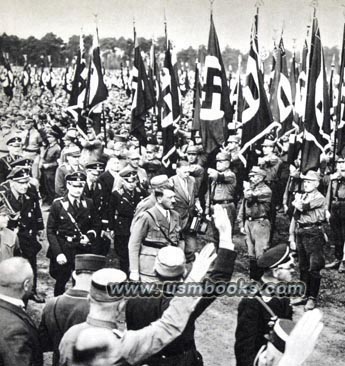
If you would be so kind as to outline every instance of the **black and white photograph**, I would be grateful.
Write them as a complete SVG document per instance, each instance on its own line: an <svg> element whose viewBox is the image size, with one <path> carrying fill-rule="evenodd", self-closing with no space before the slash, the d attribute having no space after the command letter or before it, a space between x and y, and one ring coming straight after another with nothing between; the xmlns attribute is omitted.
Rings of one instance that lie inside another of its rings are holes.
<svg viewBox="0 0 345 366"><path fill-rule="evenodd" d="M0 0L0 366L103 366L126 365L153 366L345 366L345 0Z"/></svg>

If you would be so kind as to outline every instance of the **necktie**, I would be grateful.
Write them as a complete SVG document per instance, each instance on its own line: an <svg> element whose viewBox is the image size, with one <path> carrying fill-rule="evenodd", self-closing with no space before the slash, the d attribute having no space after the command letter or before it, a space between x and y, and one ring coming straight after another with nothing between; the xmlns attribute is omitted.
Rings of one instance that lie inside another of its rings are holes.
<svg viewBox="0 0 345 366"><path fill-rule="evenodd" d="M73 206L76 211L80 210L79 209L79 201L78 200L74 200Z"/></svg>
<svg viewBox="0 0 345 366"><path fill-rule="evenodd" d="M22 205L24 201L24 197L21 193L18 198L18 202Z"/></svg>
<svg viewBox="0 0 345 366"><path fill-rule="evenodd" d="M30 137L31 129L29 129L26 136L24 144L24 147L28 147L30 142Z"/></svg>
<svg viewBox="0 0 345 366"><path fill-rule="evenodd" d="M168 223L170 223L170 219L169 212L170 211L166 210L166 219Z"/></svg>

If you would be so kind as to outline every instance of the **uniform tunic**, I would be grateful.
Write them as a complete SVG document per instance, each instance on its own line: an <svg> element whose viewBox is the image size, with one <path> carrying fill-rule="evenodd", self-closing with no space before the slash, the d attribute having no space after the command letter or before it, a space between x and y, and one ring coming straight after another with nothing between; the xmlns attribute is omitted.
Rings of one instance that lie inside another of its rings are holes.
<svg viewBox="0 0 345 366"><path fill-rule="evenodd" d="M216 297L208 297L204 296L199 302L191 316L184 331L177 339L167 346L158 354L144 362L150 366L157 365L171 365L176 366L189 365L193 365L198 356L196 349L194 336L195 328L195 323L198 317L215 301ZM127 329L136 330L143 328L151 323L161 317L163 312L169 305L172 297L162 297L156 298L139 298L129 299L126 305L126 317ZM236 255L235 251L224 249L220 249L217 256L214 268L209 277L211 281L215 282L230 281L234 266Z"/></svg>
<svg viewBox="0 0 345 366"><path fill-rule="evenodd" d="M132 192L130 192L124 189L120 189L122 190L113 192L111 196L108 209L109 223L109 229L114 231L115 235L114 240L115 249L120 261L120 269L129 274L129 264L128 243L130 235L130 229L137 204L144 198L144 194L140 191L136 189Z"/></svg>
<svg viewBox="0 0 345 366"><path fill-rule="evenodd" d="M58 365L59 355L58 350L60 342L65 332L74 325L82 323L86 320L89 310L88 292L86 291L70 288L62 295L53 298L48 301L43 310L39 329L39 333L43 352L54 352L53 361L53 366Z"/></svg>
<svg viewBox="0 0 345 366"><path fill-rule="evenodd" d="M155 354L181 334L189 318L197 303L196 299L192 297L176 297L171 301L169 306L161 318L147 327L136 331L128 330L121 336L115 333L112 342L113 346L109 351L107 356L112 360L112 365L124 365L128 364L133 365ZM111 329L117 328L115 323L100 321L88 317L86 322L74 326L67 331L63 337L59 347L60 353L60 364L64 366L72 365L72 356L73 348L81 331L88 328L99 327Z"/></svg>
<svg viewBox="0 0 345 366"><path fill-rule="evenodd" d="M343 260L344 253L343 252L343 248L345 240L345 227L344 223L345 217L345 178L340 176L337 172L336 174L332 176L328 187L326 199L326 208L331 214L330 220L331 230L334 238L335 252L335 258L338 260Z"/></svg>
<svg viewBox="0 0 345 366"><path fill-rule="evenodd" d="M57 280L54 291L55 296L62 294L74 268L75 254L94 253L101 230L101 220L94 207L92 200L88 199L81 199L79 209L74 208L67 196L54 200L48 217L47 226L47 235L49 246L47 256L50 260L50 275ZM57 264L56 258L60 254L64 254L67 259L67 263L62 265ZM90 241L90 245L84 245L80 244L80 239L82 234L87 236ZM75 220L74 224L71 217Z"/></svg>
<svg viewBox="0 0 345 366"><path fill-rule="evenodd" d="M169 245L181 246L184 250L184 244L180 240L181 229L179 216L176 211L170 210L170 224L167 220L156 206L145 212L143 212L132 227L129 243L129 249L130 271L139 271L142 280L151 281L156 281L157 279L154 272L154 267L155 259L160 248Z"/></svg>
<svg viewBox="0 0 345 366"><path fill-rule="evenodd" d="M239 214L239 219L240 225L244 227L249 256L253 258L258 258L269 246L271 224L270 226L269 216L271 204L272 191L263 181L256 186L244 191L244 198L240 207Z"/></svg>

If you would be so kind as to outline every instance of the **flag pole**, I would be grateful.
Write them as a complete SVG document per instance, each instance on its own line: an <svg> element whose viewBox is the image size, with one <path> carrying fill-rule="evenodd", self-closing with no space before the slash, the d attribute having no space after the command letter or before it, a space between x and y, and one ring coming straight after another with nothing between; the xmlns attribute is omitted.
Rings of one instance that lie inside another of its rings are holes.
<svg viewBox="0 0 345 366"><path fill-rule="evenodd" d="M170 47L169 46L168 36L167 25L167 21L165 9L164 7L164 27L165 37L166 49L167 51Z"/></svg>
<svg viewBox="0 0 345 366"><path fill-rule="evenodd" d="M134 45L134 49L136 46L137 39L136 30L136 26L135 17L133 17L133 35Z"/></svg>
<svg viewBox="0 0 345 366"><path fill-rule="evenodd" d="M104 103L102 103L102 116L104 131L104 140L105 146L103 147L107 147L107 136L106 123L105 114L104 107Z"/></svg>

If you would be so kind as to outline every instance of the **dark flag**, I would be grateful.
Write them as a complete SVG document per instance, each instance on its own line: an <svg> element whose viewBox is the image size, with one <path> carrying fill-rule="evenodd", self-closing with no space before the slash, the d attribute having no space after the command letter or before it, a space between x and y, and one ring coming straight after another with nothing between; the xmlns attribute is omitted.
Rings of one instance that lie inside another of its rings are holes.
<svg viewBox="0 0 345 366"><path fill-rule="evenodd" d="M53 97L55 93L55 90L57 82L56 77L54 73L51 61L51 59L50 55L48 55L49 65L49 76L46 82L46 85L47 89L52 93Z"/></svg>
<svg viewBox="0 0 345 366"><path fill-rule="evenodd" d="M337 123L335 148L338 155L344 156L345 150L344 152L345 142L345 106L345 23L344 25L343 38L341 59L340 70L340 74L338 88L338 93L337 116Z"/></svg>
<svg viewBox="0 0 345 366"><path fill-rule="evenodd" d="M200 119L201 97L201 90L202 88L200 78L200 63L196 61L195 70L195 76L194 85L193 92L194 90L193 101L192 130L192 136L194 137L196 131L200 131Z"/></svg>
<svg viewBox="0 0 345 366"><path fill-rule="evenodd" d="M27 55L24 55L24 60L25 62L21 76L21 82L23 95L24 97L27 96L29 87L30 87L31 83L30 76L31 78L31 71L27 61Z"/></svg>
<svg viewBox="0 0 345 366"><path fill-rule="evenodd" d="M280 54L279 52L280 59L279 66L280 66L279 75L279 80L277 94L279 117L278 121L280 122L281 126L278 132L278 136L282 137L291 133L294 127L293 124L293 107L291 85L289 79L285 48L283 42L283 38L281 38L279 45Z"/></svg>
<svg viewBox="0 0 345 366"><path fill-rule="evenodd" d="M246 77L246 84L243 90L244 104L242 114L242 134L241 147L239 157L241 159L245 166L247 166L247 158L250 158L249 168L254 162L251 160L256 158L253 153L249 154L251 148L254 144L263 139L265 135L269 134L274 127L279 127L279 123L275 121L273 123L271 112L264 87L263 75L260 69L260 63L258 51L257 27L258 21L258 11L254 19L251 34L250 49L248 57Z"/></svg>
<svg viewBox="0 0 345 366"><path fill-rule="evenodd" d="M83 132L86 133L86 124L83 123L80 117L85 97L85 92L87 80L88 70L86 66L86 62L84 56L84 51L83 38L84 37L80 36L80 46L76 62L75 70L72 85L69 101L69 105L67 110L73 117L77 123L79 122L80 127Z"/></svg>
<svg viewBox="0 0 345 366"><path fill-rule="evenodd" d="M177 155L175 138L175 134L174 132L181 115L180 98L180 93L176 76L171 57L170 47L169 44L165 54L164 66L161 73L162 92L161 97L161 122L163 142L163 150L162 165L166 168L168 175L172 175L173 165L177 160Z"/></svg>
<svg viewBox="0 0 345 366"><path fill-rule="evenodd" d="M92 56L89 75L89 79L87 84L86 97L84 103L84 109L89 115L92 113L101 113L102 109L101 104L107 99L108 95L108 91L106 86L104 82L103 75L102 65L100 55L100 50L98 40L98 30L93 38L93 47Z"/></svg>
<svg viewBox="0 0 345 366"><path fill-rule="evenodd" d="M213 17L211 13L210 22L210 26L208 47L208 51L205 59L204 74L204 84L202 89L200 115L200 131L205 152L210 153L223 144L227 136L227 123L232 121L233 113L230 102L228 81L222 59L217 35L213 20Z"/></svg>
<svg viewBox="0 0 345 366"><path fill-rule="evenodd" d="M142 59L140 47L136 45L135 49L133 69L132 82L132 96L131 119L131 128L130 133L138 139L141 145L146 146L147 144L147 139L145 129L145 122L148 111L154 106L154 98L152 94L152 90L150 87L143 60Z"/></svg>
<svg viewBox="0 0 345 366"><path fill-rule="evenodd" d="M9 99L11 101L13 97L14 81L14 76L10 65L9 60L8 54L4 55L3 54L4 67L3 71L0 77L0 80L4 89L5 94Z"/></svg>
<svg viewBox="0 0 345 366"><path fill-rule="evenodd" d="M329 90L330 110L330 114L331 120L334 120L336 112L336 97L334 94L334 79L335 59L335 55L333 55L331 67L331 72L329 84Z"/></svg>
<svg viewBox="0 0 345 366"><path fill-rule="evenodd" d="M304 175L308 170L318 170L320 163L320 154L325 151L326 147L330 145L330 109L327 82L324 62L324 58L320 35L320 31L316 17L314 17L313 22L309 59L308 81L306 103L304 126L304 135L302 147L301 166L301 171Z"/></svg>
<svg viewBox="0 0 345 366"><path fill-rule="evenodd" d="M157 118L157 121L159 129L161 128L161 117L160 102L159 104L161 92L160 79L159 71L156 59L155 47L154 40L152 40L152 43L150 51L150 63L148 71L148 77L150 85L152 92L151 92L154 97L154 112Z"/></svg>
<svg viewBox="0 0 345 366"><path fill-rule="evenodd" d="M241 71L242 57L240 54L238 57L238 68L237 72L235 85L231 88L230 94L230 98L231 106L233 110L234 114L233 118L234 122L233 128L229 128L230 131L231 130L237 130L238 123L236 122L242 122L243 97L243 93L241 81ZM230 125L232 125L231 122ZM229 127L229 123L228 126ZM231 135L231 131L230 132Z"/></svg>
<svg viewBox="0 0 345 366"><path fill-rule="evenodd" d="M301 69L298 78L296 88L295 106L296 118L296 122L298 122L298 125L301 125L301 122L304 121L305 109L306 98L307 82L307 65L308 49L308 45L307 40L305 40L302 52ZM307 33L307 39L309 35L309 29Z"/></svg>
<svg viewBox="0 0 345 366"><path fill-rule="evenodd" d="M186 67L186 69L181 71L180 86L181 94L184 98L190 89L190 87L188 75L188 70Z"/></svg>

